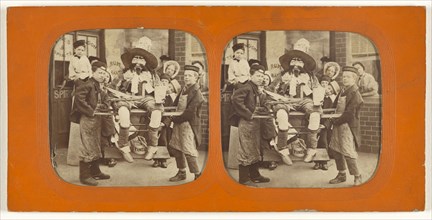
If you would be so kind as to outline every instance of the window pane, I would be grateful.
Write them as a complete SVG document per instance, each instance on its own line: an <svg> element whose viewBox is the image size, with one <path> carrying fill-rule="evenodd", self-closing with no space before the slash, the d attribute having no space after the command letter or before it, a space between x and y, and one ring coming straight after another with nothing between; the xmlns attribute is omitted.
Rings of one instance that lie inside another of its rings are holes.
<svg viewBox="0 0 432 220"><path fill-rule="evenodd" d="M70 60L73 55L73 35L69 34L67 34L64 36L65 40L65 59L66 61L70 61Z"/></svg>
<svg viewBox="0 0 432 220"><path fill-rule="evenodd" d="M87 42L88 52L88 56L96 56L96 57L98 56L97 51L98 47L97 49L97 38L95 37L88 37Z"/></svg>
<svg viewBox="0 0 432 220"><path fill-rule="evenodd" d="M248 45L246 45L246 47L248 51L248 59L258 59L258 40L254 40L252 39L248 41Z"/></svg>
<svg viewBox="0 0 432 220"><path fill-rule="evenodd" d="M57 61L62 61L64 58L64 47L63 42L64 44L63 38L60 38L57 42L54 48L54 60Z"/></svg>

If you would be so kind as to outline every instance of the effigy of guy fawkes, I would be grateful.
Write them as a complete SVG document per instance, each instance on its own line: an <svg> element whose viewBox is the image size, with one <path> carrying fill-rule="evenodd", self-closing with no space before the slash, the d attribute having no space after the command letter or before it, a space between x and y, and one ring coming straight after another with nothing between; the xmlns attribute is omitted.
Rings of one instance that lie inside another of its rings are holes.
<svg viewBox="0 0 432 220"><path fill-rule="evenodd" d="M130 116L130 110L133 107L148 111L150 118L148 133L148 138L147 142L148 146L145 158L150 161L157 150L158 140L158 132L161 122L163 108L163 104L165 97L166 87L162 85L160 78L154 71L158 64L157 58L153 54L149 52L152 44L150 39L144 36L135 43L134 47L121 55L121 59L125 67L125 71L119 88L120 92L110 89L111 94L120 99L114 102L113 106L117 110L119 122L119 129L118 146L125 160L129 162L134 162L130 152L130 148L128 139L129 135L129 129L131 125Z"/></svg>
<svg viewBox="0 0 432 220"><path fill-rule="evenodd" d="M291 134L293 129L288 120L289 112L293 110L297 111L304 112L308 118L307 134L306 142L308 149L304 161L311 162L317 151L316 150L318 142L318 134L320 123L320 116L322 113L322 109L321 105L325 94L325 90L320 84L313 72L316 67L316 62L308 53L310 45L306 39L302 38L295 43L293 49L278 58L283 70L280 76L273 81L266 92L269 98L276 102L268 102L273 103L270 107L275 113L278 133L277 138L277 149L286 163L290 164L289 151L287 144L296 141L296 135Z"/></svg>

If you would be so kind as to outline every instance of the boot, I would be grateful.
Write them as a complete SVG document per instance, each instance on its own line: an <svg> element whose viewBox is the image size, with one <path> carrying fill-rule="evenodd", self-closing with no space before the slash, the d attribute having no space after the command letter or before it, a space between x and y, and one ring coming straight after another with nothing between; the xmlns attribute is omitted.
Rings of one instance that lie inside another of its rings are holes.
<svg viewBox="0 0 432 220"><path fill-rule="evenodd" d="M87 163L83 161L80 161L79 164L79 178L81 183L86 185L93 186L97 186L98 184L95 179L92 178L91 171L91 163Z"/></svg>
<svg viewBox="0 0 432 220"><path fill-rule="evenodd" d="M152 166L152 167L156 167L155 168L160 166L160 161L158 160L154 160L154 162Z"/></svg>
<svg viewBox="0 0 432 220"><path fill-rule="evenodd" d="M317 162L315 162L315 164L313 168L315 170L319 170L321 167L321 163Z"/></svg>
<svg viewBox="0 0 432 220"><path fill-rule="evenodd" d="M269 170L272 170L276 169L278 165L276 161L270 161L270 163L268 167Z"/></svg>
<svg viewBox="0 0 432 220"><path fill-rule="evenodd" d="M161 160L159 164L161 168L167 168L167 164L166 160L162 160L162 162Z"/></svg>
<svg viewBox="0 0 432 220"><path fill-rule="evenodd" d="M354 178L354 186L358 186L362 184L363 183L362 178L362 176L360 175L356 176Z"/></svg>
<svg viewBox="0 0 432 220"><path fill-rule="evenodd" d="M328 182L331 184L336 184L344 182L346 182L346 173L341 173L339 172L337 176L333 179Z"/></svg>
<svg viewBox="0 0 432 220"><path fill-rule="evenodd" d="M253 163L255 164L249 165L249 173L251 181L255 183L261 183L270 182L270 178L265 177L260 174L259 171L259 164L257 163Z"/></svg>
<svg viewBox="0 0 432 220"><path fill-rule="evenodd" d="M328 170L328 166L327 162L323 162L321 165L320 169L324 170Z"/></svg>
<svg viewBox="0 0 432 220"><path fill-rule="evenodd" d="M186 178L186 171L181 171L180 169L177 174L173 177L170 178L169 181L173 182L182 181L180 180L185 180Z"/></svg>
<svg viewBox="0 0 432 220"><path fill-rule="evenodd" d="M249 166L251 165L247 166L239 165L239 183L245 185L256 187L258 186L250 180L249 175Z"/></svg>
<svg viewBox="0 0 432 220"><path fill-rule="evenodd" d="M289 149L284 149L280 151L278 151L281 156L283 162L287 165L291 166L293 163L290 157L289 156L290 152L289 154Z"/></svg>
<svg viewBox="0 0 432 220"><path fill-rule="evenodd" d="M285 131L279 130L277 137L278 138L277 141L277 150L282 150L286 148L288 137L288 130Z"/></svg>
<svg viewBox="0 0 432 220"><path fill-rule="evenodd" d="M91 176L96 180L110 179L110 176L101 172L99 165L101 161L101 159L100 159L98 160L97 160L90 162L91 166L90 167Z"/></svg>
<svg viewBox="0 0 432 220"><path fill-rule="evenodd" d="M155 128L149 127L148 135L149 137L148 148L146 153L144 157L145 160L152 160L158 149L156 146L158 145L158 128Z"/></svg>
<svg viewBox="0 0 432 220"><path fill-rule="evenodd" d="M306 157L304 158L304 162L308 163L312 161L317 152L316 153L316 149L309 148L307 151Z"/></svg>
<svg viewBox="0 0 432 220"><path fill-rule="evenodd" d="M121 152L123 157L127 162L131 163L133 162L133 158L131 154L130 153L130 148L128 139L129 135L129 128L126 128L120 127L119 133L118 144L120 151Z"/></svg>

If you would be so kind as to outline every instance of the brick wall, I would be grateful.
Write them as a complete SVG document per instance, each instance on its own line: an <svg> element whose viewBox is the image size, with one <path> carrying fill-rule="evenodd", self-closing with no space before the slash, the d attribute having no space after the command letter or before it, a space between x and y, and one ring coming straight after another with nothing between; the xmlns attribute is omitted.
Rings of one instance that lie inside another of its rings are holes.
<svg viewBox="0 0 432 220"><path fill-rule="evenodd" d="M335 32L335 50L336 59L335 61L341 66L345 66L347 63L347 37L347 33L343 32Z"/></svg>
<svg viewBox="0 0 432 220"><path fill-rule="evenodd" d="M381 108L380 97L368 97L364 99L364 104L360 111L360 122L361 142L359 151L365 152L376 153L380 151L381 143ZM343 32L335 32L335 61L342 67L348 64L352 61L348 59L351 55L347 47L349 42L347 39L349 33ZM342 74L339 75L336 80L342 86Z"/></svg>
<svg viewBox="0 0 432 220"><path fill-rule="evenodd" d="M186 63L186 36L185 32L179 31L174 31L174 42L169 42L174 44L174 58L180 65L181 69L177 79L182 86L183 84L183 80L184 66ZM201 125L202 141L201 146L198 147L198 150L207 150L208 144L208 129L209 125L208 108L208 92L203 92L204 98L206 100L201 109L201 119L202 127Z"/></svg>
<svg viewBox="0 0 432 220"><path fill-rule="evenodd" d="M365 152L376 153L380 152L381 144L381 107L380 96L375 97L364 97L364 103L360 111L360 125L361 139L361 143L359 151Z"/></svg>
<svg viewBox="0 0 432 220"><path fill-rule="evenodd" d="M202 139L201 142L202 142L198 149L201 150L207 150L208 148L209 134L208 129L209 131L209 122L208 103L208 92L203 92L204 98L205 98L205 102L202 107L201 110L201 135Z"/></svg>
<svg viewBox="0 0 432 220"><path fill-rule="evenodd" d="M174 40L175 40L174 45L175 43L175 49L174 53L175 55L174 59L179 63L181 68L180 73L177 77L177 79L182 85L183 81L183 76L184 68L186 57L186 36L185 32L179 31L174 31L175 35Z"/></svg>

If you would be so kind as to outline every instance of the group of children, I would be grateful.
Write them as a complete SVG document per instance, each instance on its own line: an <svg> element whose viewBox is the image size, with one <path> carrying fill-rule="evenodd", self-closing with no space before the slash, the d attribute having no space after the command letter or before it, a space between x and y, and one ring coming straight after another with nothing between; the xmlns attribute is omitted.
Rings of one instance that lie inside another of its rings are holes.
<svg viewBox="0 0 432 220"><path fill-rule="evenodd" d="M179 106L179 98L184 97L186 101L187 94L182 95L186 89L196 84L204 67L201 62L196 62L192 65L185 65L185 74L192 72L192 80L187 81L185 76L185 87L183 89L175 78L179 74L180 68L179 63L168 58L161 66L162 71L156 73L157 61L149 51L149 47L137 47L127 51L121 57L125 67L125 73L117 86L110 84L112 77L105 63L98 58L93 57L89 58L85 55L86 42L82 39L73 43L74 53L69 65L69 79L74 82L74 92L73 105L71 113L71 122L80 124L80 134L82 145L78 147L79 167L80 171L79 178L82 184L94 186L98 185L96 180L109 179L110 176L101 172L99 165L104 164L103 157L103 148L101 148L101 136L114 141L126 161L133 162L129 145L130 109L134 106L148 111L150 116L149 131L149 138L145 159L152 160L158 146L164 146L175 145L179 145L181 149L176 151L177 155L185 156L181 151L184 144L192 144L184 140L179 134L173 134L181 137L176 139L180 144L170 142L173 130L185 123L190 124L186 104L180 111L186 111L177 117L162 117L163 106ZM167 168L166 159L154 159L153 167ZM110 114L100 115L101 112L114 112L120 128L116 132L114 117ZM151 43L147 37L143 37L138 43ZM196 163L194 172L197 179L200 173ZM201 94L199 102L199 108L203 100ZM111 160L109 165L114 166L116 162ZM128 96L118 96L118 94L131 94ZM158 92L159 87L163 87L163 92ZM198 106L194 106L194 111L199 111ZM112 138L118 133L118 139ZM196 151L197 144L192 143ZM178 119L187 118L181 122ZM199 86L195 86L198 91Z"/></svg>
<svg viewBox="0 0 432 220"><path fill-rule="evenodd" d="M318 134L314 134L311 123L312 117L309 117L309 125L307 129L313 134L308 136L317 135L318 139L314 144L314 139L308 137L307 143L316 147L308 146L308 153L305 157L305 162L312 162L315 154L309 155L309 150L316 152L315 148L325 148L330 152L330 156L335 158L340 175L329 182L333 183L345 182L346 178L343 165L346 159L351 174L355 175L355 186L362 182L355 160L356 156L353 152L358 144L358 140L354 143L345 143L347 132L341 137L339 128L336 137L332 137L332 131L335 126L349 123L348 131L357 129L358 117L358 111L362 103L361 97L353 107L355 110L343 108L346 103L340 103L341 97L347 96L336 80L342 68L335 62L327 62L323 69L323 76L319 79L314 76L312 71L315 67L315 62L301 52L296 49L280 58L282 66L286 65L285 71L272 84L272 78L258 60L249 60L249 64L243 57L245 51L243 43L233 45L233 60L229 63L228 76L228 82L233 88L232 102L235 116L233 121L239 129L240 148L237 155L239 163L239 182L242 184L256 186L255 183L270 182L269 178L261 176L257 168L262 155L262 146L267 145L273 145L280 155L285 164L292 165L289 155L289 145L300 144L296 130L289 124L287 116L283 121L277 121L278 113L274 107L268 106L269 97L294 97L304 91L299 91L299 85L309 85L311 90L301 102L302 107L310 105L312 109L304 109L306 114L310 116L315 112L322 114L322 109L333 109L333 113L340 113L345 121L337 119L317 119L322 126ZM344 67L343 84L345 89L349 90L354 94L358 94L356 70L351 67ZM316 161L312 169L328 170L327 161ZM297 104L276 104L287 113ZM277 120L257 117L260 114L270 114L274 112ZM287 123L287 128L283 130L279 129L282 123ZM314 91L319 87L324 94L319 95ZM322 96L318 106L314 96ZM271 163L269 168L274 169L276 163ZM345 83L345 78L350 78L350 83ZM289 60L282 58L288 54ZM346 154L346 149L350 149L350 154ZM350 139L357 139L354 134ZM284 135L280 139L281 131ZM301 78L305 76L306 80Z"/></svg>

